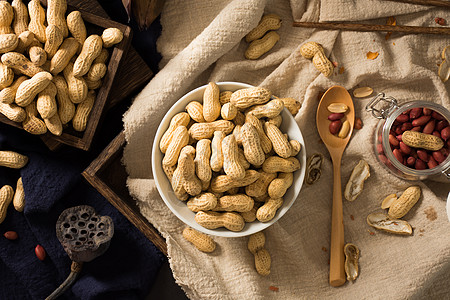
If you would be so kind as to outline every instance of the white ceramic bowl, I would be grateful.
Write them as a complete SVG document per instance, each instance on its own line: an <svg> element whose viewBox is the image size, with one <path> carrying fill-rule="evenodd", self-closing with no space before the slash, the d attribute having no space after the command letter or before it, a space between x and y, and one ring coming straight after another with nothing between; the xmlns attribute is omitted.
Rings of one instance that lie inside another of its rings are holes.
<svg viewBox="0 0 450 300"><path fill-rule="evenodd" d="M280 219L289 209L297 198L302 186L304 180L306 165L306 151L303 137L297 124L291 114L285 108L281 113L283 120L281 130L289 135L290 139L298 140L303 147L297 157L301 164L301 169L294 172L294 179L293 184L288 190L283 198L285 203L280 207L275 216L270 222L262 223L257 220L251 223L247 223L242 231L238 232L234 232L224 228L220 228L212 230L202 227L194 221L195 213L188 209L186 203L177 199L172 189L171 185L162 168L162 162L164 154L159 150L159 143L162 136L167 129L171 119L174 115L185 110L185 106L190 102L194 100L202 102L204 91L207 85L205 85L191 91L178 100L169 110L164 117L157 130L152 151L152 169L157 188L162 198L171 211L181 220L189 226L207 234L212 235L226 237L237 237L249 235L265 229ZM232 82L218 82L221 91L235 91L239 89L248 88L253 86L244 83Z"/></svg>

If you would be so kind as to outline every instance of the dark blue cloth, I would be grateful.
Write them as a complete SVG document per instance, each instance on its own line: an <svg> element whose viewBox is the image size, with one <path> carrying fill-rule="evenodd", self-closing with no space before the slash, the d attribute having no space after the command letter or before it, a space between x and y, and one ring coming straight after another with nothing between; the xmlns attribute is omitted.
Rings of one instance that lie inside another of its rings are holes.
<svg viewBox="0 0 450 300"><path fill-rule="evenodd" d="M0 226L0 299L43 299L52 293L66 278L70 272L70 260L56 237L55 227L58 216L66 208L86 204L94 207L98 214L110 216L114 222L115 232L108 250L104 254L90 262L84 264L82 272L76 282L64 295L61 299L142 299L146 297L161 265L166 258L156 247L99 193L84 180L81 173L100 152L122 129L122 115L131 103L131 97L108 112L91 147L91 151L87 152L65 146L54 152L48 150L39 137L33 136L21 130L0 123L0 150L12 150L28 156L30 161L23 169L17 170L0 167L0 187L6 184L16 187L16 180L22 176L26 198L25 209L23 213L16 212L12 204L8 208L6 219ZM157 19L148 31L138 33L134 24L130 25L135 30L132 44L155 73L160 58L155 45L161 29ZM110 1L99 1L115 21L126 23L126 18L120 0ZM43 261L38 260L33 249L39 244L45 248L48 257ZM20 237L12 242L3 237L4 231L15 230Z"/></svg>

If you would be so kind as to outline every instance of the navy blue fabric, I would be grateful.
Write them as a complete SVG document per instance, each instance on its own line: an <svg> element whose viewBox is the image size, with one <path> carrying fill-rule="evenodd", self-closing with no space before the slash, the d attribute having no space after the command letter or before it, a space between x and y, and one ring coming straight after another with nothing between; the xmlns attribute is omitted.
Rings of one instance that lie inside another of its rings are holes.
<svg viewBox="0 0 450 300"><path fill-rule="evenodd" d="M121 117L131 102L131 97L107 113L90 151L86 152L65 146L55 152L49 151L39 137L30 135L23 131L4 124L0 124L0 150L13 150L28 156L30 161L23 169L17 170L0 167L0 187L6 184L16 187L17 178L22 177L26 196L26 205L23 213L16 212L11 203L8 209L6 219L0 226L0 299L43 299L53 292L66 278L70 272L70 260L56 237L55 228L57 218L64 209L75 206L85 204L93 206L99 215L109 215L114 222L115 232L109 248L103 255L84 265L81 274L73 286L64 295L61 299L143 299L148 293L160 267L166 258L155 246L82 177L81 173L89 164L123 128ZM134 31L133 45L156 74L160 57L157 53L155 44L161 29L157 19L149 30L142 32L137 32L135 25L131 24ZM124 23L127 21L120 1L105 1L99 1L114 20ZM33 249L39 244L45 248L48 257L43 261L38 260ZM20 238L12 242L3 237L3 233L10 230L16 231Z"/></svg>

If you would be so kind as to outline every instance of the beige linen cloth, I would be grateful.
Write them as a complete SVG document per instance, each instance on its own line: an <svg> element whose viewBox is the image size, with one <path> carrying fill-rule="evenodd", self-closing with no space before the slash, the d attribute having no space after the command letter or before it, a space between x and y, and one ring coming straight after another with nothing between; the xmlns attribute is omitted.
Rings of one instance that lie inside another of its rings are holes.
<svg viewBox="0 0 450 300"><path fill-rule="evenodd" d="M450 226L445 213L445 200L450 188L449 183L421 182L408 182L393 176L380 166L374 157L372 135L378 121L363 109L370 99L354 99L357 116L363 120L364 128L355 130L342 160L342 181L344 186L358 160L365 159L371 166L371 175L365 184L363 192L354 202L344 201L345 241L355 243L360 249L360 275L355 282L335 289L328 284L331 199L332 195L332 166L327 150L321 142L315 126L315 114L318 103L318 93L334 85L342 85L350 91L359 86L369 86L403 102L419 99L436 102L449 109L449 83L443 84L436 74L442 49L450 43L450 38L443 36L393 34L387 41L384 33L325 31L292 27L292 21L355 21L384 24L387 16L396 15L398 25L437 26L433 18L442 17L450 21L450 13L442 9L375 0L366 1L336 0L311 1L217 0L167 0L161 16L163 32L157 44L163 57L160 71L136 98L124 117L127 144L123 160L129 174L127 183L130 193L136 200L142 213L161 233L167 241L170 265L177 282L191 299L440 299L450 298ZM154 184L151 169L151 149L156 129L167 110L185 93L210 81L237 81L266 87L279 97L294 97L303 103L296 119L305 139L307 156L318 152L325 156L322 175L319 181L312 185L305 184L291 209L276 223L266 230L266 247L271 254L272 264L270 276L263 277L255 272L253 255L247 250L247 238L214 238L218 246L211 255L199 252L181 236L184 225L165 205ZM415 228L412 236L397 236L378 231L366 225L366 215L379 210L382 199L390 193L399 193L412 184L420 185L424 194L414 208L404 218ZM242 38L257 25L263 13L277 13L284 22L279 30L280 40L269 53L254 61L245 60L243 54L248 45ZM311 62L299 55L299 48L305 41L315 41L323 44L327 56L339 64L333 76L327 79L315 69ZM379 57L371 61L365 57L368 51L379 52ZM278 291L269 290L271 286L277 287Z"/></svg>

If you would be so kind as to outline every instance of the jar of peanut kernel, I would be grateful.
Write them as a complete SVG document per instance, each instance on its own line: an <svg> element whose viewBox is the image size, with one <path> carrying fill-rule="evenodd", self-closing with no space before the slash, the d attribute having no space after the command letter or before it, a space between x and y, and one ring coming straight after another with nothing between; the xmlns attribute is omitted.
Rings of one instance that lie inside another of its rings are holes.
<svg viewBox="0 0 450 300"><path fill-rule="evenodd" d="M441 182L450 182L450 111L439 104L420 100L407 102L399 105L396 99L379 92L366 106L366 111L371 112L374 117L380 120L377 125L374 136L374 150L379 162L392 173L401 178L408 180L423 180L428 179Z"/></svg>

